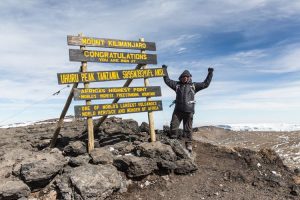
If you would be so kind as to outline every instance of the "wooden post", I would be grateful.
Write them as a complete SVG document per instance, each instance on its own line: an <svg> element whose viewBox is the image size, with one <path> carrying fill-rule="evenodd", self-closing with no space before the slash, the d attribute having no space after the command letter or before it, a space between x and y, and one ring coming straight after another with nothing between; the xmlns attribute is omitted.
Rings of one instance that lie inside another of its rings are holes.
<svg viewBox="0 0 300 200"><path fill-rule="evenodd" d="M67 112L72 101L73 95L74 97L73 89L78 87L78 83L74 83L69 95L66 102L62 112L61 114L58 122L54 133L50 144L50 148L51 148L55 147L57 140L59 134ZM82 67L81 65L79 72L82 72ZM83 34L79 34L80 37Z"/></svg>
<svg viewBox="0 0 300 200"><path fill-rule="evenodd" d="M156 138L154 126L154 120L153 113L154 112L150 111L148 113L148 118L150 133L151 142L155 142L156 140ZM146 78L145 77L144 82L145 87L150 86L149 80L150 79ZM146 97L146 101L150 101L151 99L150 97ZM144 38L140 38L140 40L138 41L144 42ZM147 67L147 65L143 65L143 69L146 69ZM145 53L145 50L141 50L141 53Z"/></svg>
<svg viewBox="0 0 300 200"><path fill-rule="evenodd" d="M93 121L92 117L87 117L88 136L88 153L90 153L94 148L94 132ZM82 72L87 72L87 62L81 62L82 64ZM85 82L87 83L84 83L84 88L89 88L89 82ZM91 105L91 100L86 100L86 105ZM85 50L85 46L80 46L81 51L82 50Z"/></svg>
<svg viewBox="0 0 300 200"><path fill-rule="evenodd" d="M61 129L62 125L64 121L64 118L67 112L72 101L73 95L74 95L73 93L73 89L78 87L78 83L74 83L69 95L66 102L62 112L61 114L58 122L54 133L50 144L50 148L51 148L55 147L57 139Z"/></svg>

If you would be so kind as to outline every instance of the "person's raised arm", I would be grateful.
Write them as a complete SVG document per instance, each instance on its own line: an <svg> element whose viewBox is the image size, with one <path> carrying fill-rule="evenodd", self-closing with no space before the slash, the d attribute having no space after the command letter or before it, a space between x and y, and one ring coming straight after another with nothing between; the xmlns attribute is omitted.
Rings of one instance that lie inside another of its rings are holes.
<svg viewBox="0 0 300 200"><path fill-rule="evenodd" d="M212 68L208 68L208 73L206 79L202 82L196 82L194 83L195 87L195 92L197 92L208 87L209 86L213 76L213 73L214 69Z"/></svg>
<svg viewBox="0 0 300 200"><path fill-rule="evenodd" d="M166 84L167 85L172 89L175 91L176 91L176 89L177 81L171 80L168 75L168 73L165 73L167 74L163 77L164 81ZM162 68L166 70L167 72L167 67L166 65L162 65Z"/></svg>

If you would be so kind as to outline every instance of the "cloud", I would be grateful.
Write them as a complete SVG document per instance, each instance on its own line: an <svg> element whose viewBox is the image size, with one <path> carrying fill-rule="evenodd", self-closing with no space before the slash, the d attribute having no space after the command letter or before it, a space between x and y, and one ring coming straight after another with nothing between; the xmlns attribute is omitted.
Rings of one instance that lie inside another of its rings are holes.
<svg viewBox="0 0 300 200"><path fill-rule="evenodd" d="M123 0L113 1L45 1L31 0L21 3L17 0L2 0L0 4L1 13L0 20L3 29L0 34L1 45L0 50L1 55L0 66L2 72L0 76L0 84L2 108L8 110L25 106L47 97L64 86L57 84L56 73L61 72L77 72L80 66L80 62L69 62L66 36L81 33L88 36L136 40L140 37L144 37L148 41L156 42L158 51L159 65L165 63L169 65L169 75L176 80L179 74L186 68L192 72L194 81L203 81L206 75L208 67L212 65L215 69L215 76L210 88L199 93L199 109L276 109L299 109L297 90L299 84L296 82L300 67L297 60L300 55L299 31L300 3L296 1L268 0L239 1L234 0L220 1L216 0L206 1L163 0L131 1ZM94 71L123 69L133 69L134 65L88 63L88 69ZM67 90L50 101L43 102L40 106L50 106L57 113L61 112L58 105L63 105L68 94ZM164 100L168 104L174 97L174 92L165 86L161 79L150 79L151 84L162 86ZM113 83L90 84L94 87L109 87ZM132 85L139 85L143 84L142 80L135 80ZM276 94L285 94L284 101ZM288 80L292 85L284 84ZM124 81L114 83L122 85ZM41 116L37 108L37 116Z"/></svg>

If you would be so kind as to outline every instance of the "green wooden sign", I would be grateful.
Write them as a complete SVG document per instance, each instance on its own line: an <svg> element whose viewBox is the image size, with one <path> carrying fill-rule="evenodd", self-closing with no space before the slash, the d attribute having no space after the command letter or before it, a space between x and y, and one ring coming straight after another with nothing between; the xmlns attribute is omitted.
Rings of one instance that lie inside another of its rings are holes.
<svg viewBox="0 0 300 200"><path fill-rule="evenodd" d="M100 38L90 37L72 36L68 35L67 37L68 45L81 46L101 47L106 48L130 49L156 51L156 46L154 42L150 42L132 41L125 40L113 39Z"/></svg>
<svg viewBox="0 0 300 200"><path fill-rule="evenodd" d="M80 72L66 73L59 73L57 74L58 80L58 84L82 83L87 82L94 82L111 81L129 79L151 78L157 77L161 77L165 76L167 73L166 69L160 68L151 68L147 69L143 69L125 70L105 71L83 72L85 73Z"/></svg>
<svg viewBox="0 0 300 200"><path fill-rule="evenodd" d="M91 117L95 116L112 115L143 112L156 111L162 110L162 101L144 101L140 102L129 102L123 103L103 104L90 105L80 106L75 106L75 116L78 117Z"/></svg>
<svg viewBox="0 0 300 200"><path fill-rule="evenodd" d="M101 51L87 50L69 49L69 60L72 61L83 61L90 62L111 63L115 63L136 64L157 64L157 58L156 54L135 53L123 52L117 52Z"/></svg>
<svg viewBox="0 0 300 200"><path fill-rule="evenodd" d="M158 86L153 86L151 87L120 87L100 88L82 88L78 89L76 88L72 91L74 91L74 100L85 100L100 99L104 99L125 98L133 98L146 97L150 97L161 96L161 88Z"/></svg>

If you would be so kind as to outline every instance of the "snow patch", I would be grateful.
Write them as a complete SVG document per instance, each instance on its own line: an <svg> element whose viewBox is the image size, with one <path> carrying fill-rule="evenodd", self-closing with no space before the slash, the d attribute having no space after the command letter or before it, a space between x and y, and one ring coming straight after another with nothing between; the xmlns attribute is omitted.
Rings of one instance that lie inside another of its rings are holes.
<svg viewBox="0 0 300 200"><path fill-rule="evenodd" d="M239 124L231 124L221 125L217 125L217 127L229 130L236 131L282 131L286 132L295 131L299 131L300 129L300 124L296 124L280 123L260 123L262 124L256 123L243 123Z"/></svg>
<svg viewBox="0 0 300 200"><path fill-rule="evenodd" d="M49 124L58 122L58 119L49 119L51 120L37 121L32 121L17 123L9 124L0 126L0 128L8 128L23 127L32 125ZM64 120L64 122L72 122L74 119L74 117L66 117Z"/></svg>

